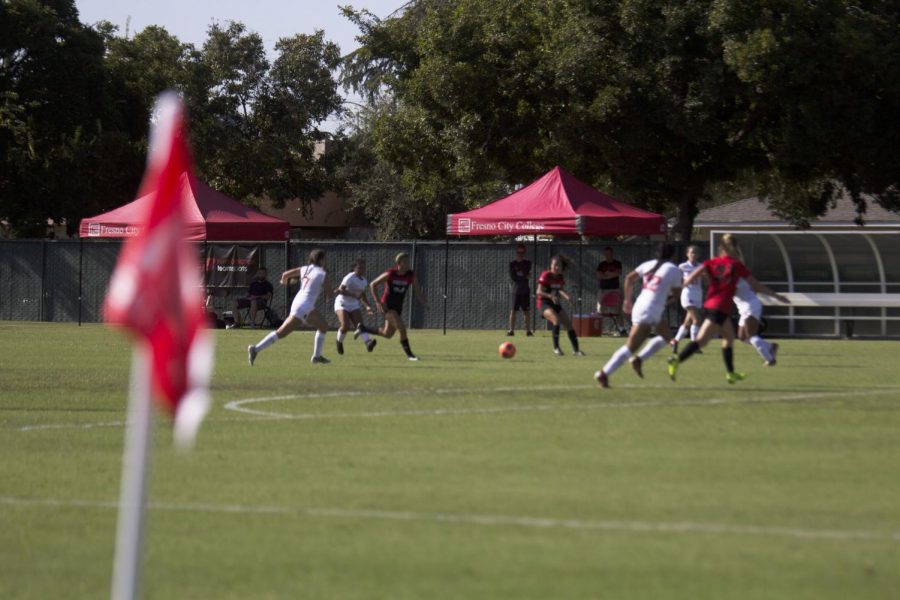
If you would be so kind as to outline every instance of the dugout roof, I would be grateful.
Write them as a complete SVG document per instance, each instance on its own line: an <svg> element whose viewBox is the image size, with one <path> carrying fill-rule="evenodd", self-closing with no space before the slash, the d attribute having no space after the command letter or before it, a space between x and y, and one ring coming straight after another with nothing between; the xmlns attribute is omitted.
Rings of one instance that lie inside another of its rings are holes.
<svg viewBox="0 0 900 600"><path fill-rule="evenodd" d="M609 236L630 235L664 235L666 231L666 219L661 215L642 210L597 190L558 166L536 181L510 195L474 210L447 215L447 234L461 236L483 236L537 234Z"/></svg>
<svg viewBox="0 0 900 600"><path fill-rule="evenodd" d="M185 229L187 241L283 241L289 237L289 223L247 207L238 201L215 190L185 172L181 177L182 192L187 200ZM152 194L148 194L113 210L81 221L78 234L83 238L114 238L133 237L139 233L145 220Z"/></svg>

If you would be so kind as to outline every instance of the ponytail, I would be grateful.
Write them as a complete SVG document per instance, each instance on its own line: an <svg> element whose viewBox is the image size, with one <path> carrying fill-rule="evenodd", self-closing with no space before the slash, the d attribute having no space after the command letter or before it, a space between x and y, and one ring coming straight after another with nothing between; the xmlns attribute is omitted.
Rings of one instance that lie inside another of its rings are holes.
<svg viewBox="0 0 900 600"><path fill-rule="evenodd" d="M653 275L663 263L670 261L675 254L675 245L668 243L662 242L657 245L656 255L657 259L655 266L645 275Z"/></svg>
<svg viewBox="0 0 900 600"><path fill-rule="evenodd" d="M720 244L720 248L724 250L728 255L733 257L739 254L739 251L737 239L730 233L723 234Z"/></svg>

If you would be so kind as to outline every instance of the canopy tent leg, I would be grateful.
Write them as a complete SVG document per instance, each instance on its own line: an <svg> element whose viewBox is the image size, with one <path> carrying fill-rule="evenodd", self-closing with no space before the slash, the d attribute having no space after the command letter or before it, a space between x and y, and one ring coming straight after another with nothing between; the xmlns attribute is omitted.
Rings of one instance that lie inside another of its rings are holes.
<svg viewBox="0 0 900 600"><path fill-rule="evenodd" d="M447 331L447 311L448 289L449 260L449 237L445 237L444 271L443 292L443 335L446 335Z"/></svg>
<svg viewBox="0 0 900 600"><path fill-rule="evenodd" d="M583 281L583 267L582 263L583 255L583 237L579 234L579 239L578 254L579 252L578 267L579 272L578 281L578 287L577 310L578 314L582 315Z"/></svg>
<svg viewBox="0 0 900 600"><path fill-rule="evenodd" d="M533 250L532 273L532 295L535 299L533 309L531 312L531 331L535 331L537 318L537 305L536 301L537 297L537 271L538 267L537 256L537 234L533 234Z"/></svg>
<svg viewBox="0 0 900 600"><path fill-rule="evenodd" d="M78 289L78 326L82 326L83 306L83 238L79 236L79 266Z"/></svg>

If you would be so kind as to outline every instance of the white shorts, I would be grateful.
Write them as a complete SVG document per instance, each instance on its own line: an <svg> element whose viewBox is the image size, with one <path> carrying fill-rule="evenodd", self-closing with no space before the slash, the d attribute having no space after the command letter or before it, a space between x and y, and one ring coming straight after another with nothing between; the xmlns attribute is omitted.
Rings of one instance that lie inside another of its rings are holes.
<svg viewBox="0 0 900 600"><path fill-rule="evenodd" d="M661 322L664 308L654 310L654 307L644 303L636 303L632 308L631 320L633 324L642 324L654 326Z"/></svg>
<svg viewBox="0 0 900 600"><path fill-rule="evenodd" d="M702 305L702 291L699 290L695 291L688 288L682 288L681 295L680 294L681 305L684 309L693 308L700 308Z"/></svg>
<svg viewBox="0 0 900 600"><path fill-rule="evenodd" d="M361 302L357 299L348 297L338 293L334 303L334 310L336 311L340 310L348 312L352 312L357 310L361 310Z"/></svg>
<svg viewBox="0 0 900 600"><path fill-rule="evenodd" d="M739 319L738 326L744 326L747 320L752 317L758 321L760 319L762 312L762 305L758 298L755 298L749 302L746 302L735 298L735 305L739 313Z"/></svg>
<svg viewBox="0 0 900 600"><path fill-rule="evenodd" d="M311 299L298 296L297 295L293 300L290 311L290 315L305 322L309 313L315 309L315 301Z"/></svg>

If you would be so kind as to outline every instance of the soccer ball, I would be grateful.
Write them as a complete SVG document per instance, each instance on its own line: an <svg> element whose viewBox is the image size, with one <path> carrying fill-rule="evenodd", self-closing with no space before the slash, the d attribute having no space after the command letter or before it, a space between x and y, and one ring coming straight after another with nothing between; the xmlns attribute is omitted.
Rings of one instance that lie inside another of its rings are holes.
<svg viewBox="0 0 900 600"><path fill-rule="evenodd" d="M514 357L516 353L516 348L512 343L507 341L502 343L499 347L499 355L503 358L508 359Z"/></svg>

